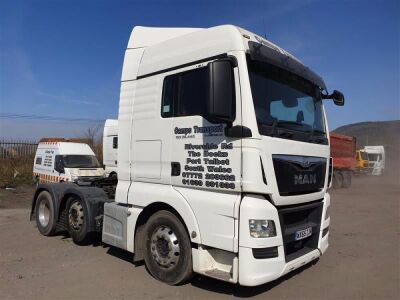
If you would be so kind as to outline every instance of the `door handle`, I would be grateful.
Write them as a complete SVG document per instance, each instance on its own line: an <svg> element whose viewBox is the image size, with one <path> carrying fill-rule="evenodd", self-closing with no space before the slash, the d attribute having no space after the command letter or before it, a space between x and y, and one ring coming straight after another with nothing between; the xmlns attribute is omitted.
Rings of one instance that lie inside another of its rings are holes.
<svg viewBox="0 0 400 300"><path fill-rule="evenodd" d="M179 162L171 162L171 176L179 176L181 173L181 166Z"/></svg>

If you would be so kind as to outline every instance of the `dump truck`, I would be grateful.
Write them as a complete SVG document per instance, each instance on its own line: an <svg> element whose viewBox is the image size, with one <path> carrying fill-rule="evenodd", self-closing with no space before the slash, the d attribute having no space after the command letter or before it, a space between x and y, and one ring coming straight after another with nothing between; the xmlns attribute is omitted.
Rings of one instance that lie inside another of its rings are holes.
<svg viewBox="0 0 400 300"><path fill-rule="evenodd" d="M344 106L344 95L338 91L328 92L323 79L286 51L260 36L236 26L223 25L210 28L158 28L134 27L127 46L122 71L118 121L118 177L112 176L84 186L77 183L40 184L34 194L31 213L42 235L53 235L59 227L67 229L76 243L86 243L92 232L100 231L104 243L133 253L134 262L143 261L154 278L171 285L186 283L194 273L245 286L256 286L276 279L319 258L328 249L330 196L327 190L331 179L329 136L323 102L329 98L337 105ZM105 191L107 183L117 186L113 197Z"/></svg>
<svg viewBox="0 0 400 300"><path fill-rule="evenodd" d="M334 133L330 132L330 149L332 161L333 175L332 184L333 188L347 188L351 186L352 178L353 174L357 167L358 163L357 159L356 142L356 138L349 136Z"/></svg>

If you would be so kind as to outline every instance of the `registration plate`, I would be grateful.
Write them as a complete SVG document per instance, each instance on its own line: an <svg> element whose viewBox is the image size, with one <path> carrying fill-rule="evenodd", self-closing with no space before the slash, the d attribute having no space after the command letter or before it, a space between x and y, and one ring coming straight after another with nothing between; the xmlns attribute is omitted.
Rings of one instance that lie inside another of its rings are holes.
<svg viewBox="0 0 400 300"><path fill-rule="evenodd" d="M296 241L299 240L303 239L312 235L312 227L309 227L309 228L302 230L296 232L295 235L295 239Z"/></svg>

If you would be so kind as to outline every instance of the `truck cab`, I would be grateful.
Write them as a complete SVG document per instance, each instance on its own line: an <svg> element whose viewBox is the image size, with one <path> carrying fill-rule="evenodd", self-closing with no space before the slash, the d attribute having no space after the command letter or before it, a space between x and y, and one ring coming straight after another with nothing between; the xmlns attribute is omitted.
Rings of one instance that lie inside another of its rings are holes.
<svg viewBox="0 0 400 300"><path fill-rule="evenodd" d="M117 177L117 167L118 161L117 157L118 151L118 120L107 119L104 126L103 135L103 162L105 170L105 175L108 177L113 177L113 176Z"/></svg>
<svg viewBox="0 0 400 300"><path fill-rule="evenodd" d="M385 165L385 153L384 146L365 146L364 148L365 154L366 152L368 156L368 160L369 164L368 167L370 171L370 174L375 175L382 175L384 171Z"/></svg>

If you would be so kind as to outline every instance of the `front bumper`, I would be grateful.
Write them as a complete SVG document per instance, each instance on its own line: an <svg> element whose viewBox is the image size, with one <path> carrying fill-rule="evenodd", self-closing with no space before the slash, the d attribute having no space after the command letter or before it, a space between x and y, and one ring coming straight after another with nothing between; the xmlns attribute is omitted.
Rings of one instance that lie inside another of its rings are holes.
<svg viewBox="0 0 400 300"><path fill-rule="evenodd" d="M330 197L327 193L322 201L323 205L319 229L316 238L318 239L314 249L310 249L306 251L301 255L292 259L285 255L285 245L283 235L284 229L281 225L278 209L261 196L255 195L250 195L243 198L240 211L241 218L240 227L239 250L239 284L246 286L254 286L266 283L274 280L320 257L328 249L328 243L329 233L328 229L330 221L329 217L325 219L326 210L330 203ZM278 236L269 238L252 238L249 233L248 222L249 219L263 219L274 220ZM277 256L270 258L254 258L253 249L270 248L277 247ZM324 228L326 234L323 236Z"/></svg>

